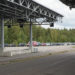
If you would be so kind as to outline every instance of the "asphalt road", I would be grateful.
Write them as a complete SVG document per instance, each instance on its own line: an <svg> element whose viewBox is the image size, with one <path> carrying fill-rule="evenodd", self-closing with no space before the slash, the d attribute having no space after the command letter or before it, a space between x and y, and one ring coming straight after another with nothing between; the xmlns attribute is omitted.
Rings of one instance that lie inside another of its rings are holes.
<svg viewBox="0 0 75 75"><path fill-rule="evenodd" d="M75 75L75 52L71 52L67 53L55 55L48 56L35 59L28 60L23 62L19 62L11 64L4 65L0 65L0 75Z"/></svg>

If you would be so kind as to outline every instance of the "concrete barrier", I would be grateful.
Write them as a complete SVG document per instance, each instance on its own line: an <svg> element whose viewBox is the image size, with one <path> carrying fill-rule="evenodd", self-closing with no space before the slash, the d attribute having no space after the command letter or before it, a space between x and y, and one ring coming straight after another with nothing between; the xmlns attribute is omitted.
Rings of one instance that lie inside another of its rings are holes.
<svg viewBox="0 0 75 75"><path fill-rule="evenodd" d="M20 54L31 53L31 50L23 48L22 46L22 48L16 47L8 47L6 48L3 49L5 50L1 50L0 48L0 56L11 56Z"/></svg>

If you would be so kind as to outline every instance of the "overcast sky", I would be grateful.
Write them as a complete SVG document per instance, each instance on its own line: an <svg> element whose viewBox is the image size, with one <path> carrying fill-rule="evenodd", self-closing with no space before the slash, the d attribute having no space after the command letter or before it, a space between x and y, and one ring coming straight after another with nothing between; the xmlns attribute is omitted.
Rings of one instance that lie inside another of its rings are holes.
<svg viewBox="0 0 75 75"><path fill-rule="evenodd" d="M70 29L70 28L73 29L71 28L75 29L75 9L70 10L68 6L65 5L58 0L33 0L35 1L53 10L63 15L65 17L62 19L63 23L56 23L54 28L61 29L65 28ZM45 26L43 27L48 28L50 26Z"/></svg>

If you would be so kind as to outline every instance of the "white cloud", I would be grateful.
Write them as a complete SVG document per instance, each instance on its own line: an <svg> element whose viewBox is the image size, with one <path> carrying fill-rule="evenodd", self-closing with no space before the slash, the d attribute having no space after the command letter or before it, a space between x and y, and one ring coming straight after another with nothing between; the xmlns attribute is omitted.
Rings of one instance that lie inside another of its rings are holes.
<svg viewBox="0 0 75 75"><path fill-rule="evenodd" d="M69 7L64 4L58 0L33 0L35 1L53 10L63 15L64 16L63 21L63 23L61 23L55 24L55 28L60 28L60 29L65 27L66 28L70 29L71 28L75 28L75 9L70 10ZM50 26L43 26L47 28Z"/></svg>

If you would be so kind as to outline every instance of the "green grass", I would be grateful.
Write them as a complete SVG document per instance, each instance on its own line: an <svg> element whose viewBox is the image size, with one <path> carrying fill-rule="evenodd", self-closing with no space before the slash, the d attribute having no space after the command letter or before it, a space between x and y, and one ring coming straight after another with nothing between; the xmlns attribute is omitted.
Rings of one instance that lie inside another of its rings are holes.
<svg viewBox="0 0 75 75"><path fill-rule="evenodd" d="M65 51L56 52L52 53L49 53L49 55L53 55L65 53L70 51L67 50Z"/></svg>
<svg viewBox="0 0 75 75"><path fill-rule="evenodd" d="M74 48L75 48L75 46L71 47Z"/></svg>

